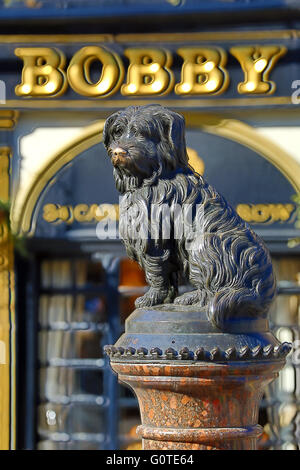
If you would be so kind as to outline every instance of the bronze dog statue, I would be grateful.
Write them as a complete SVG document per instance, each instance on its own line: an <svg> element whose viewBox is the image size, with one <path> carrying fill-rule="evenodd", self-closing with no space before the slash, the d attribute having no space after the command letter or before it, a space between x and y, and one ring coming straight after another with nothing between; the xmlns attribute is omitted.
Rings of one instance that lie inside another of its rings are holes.
<svg viewBox="0 0 300 470"><path fill-rule="evenodd" d="M206 307L210 320L221 329L226 322L240 319L265 318L269 307L275 297L276 285L270 256L263 242L239 216L220 194L189 166L185 141L185 125L183 116L159 105L132 106L114 113L106 120L103 136L103 141L114 168L113 172L117 188L123 196L120 208L120 235L124 242L128 256L139 263L144 270L150 289L136 301L137 308L173 302L180 305L194 305L198 307ZM175 233L178 223L178 207L185 206L192 209L190 229L178 237ZM169 209L169 219L160 218L154 235L145 222L149 220L154 207L159 209L164 206ZM196 289L178 296L178 284L181 276L186 277ZM163 234L166 225L169 229L168 237Z"/></svg>

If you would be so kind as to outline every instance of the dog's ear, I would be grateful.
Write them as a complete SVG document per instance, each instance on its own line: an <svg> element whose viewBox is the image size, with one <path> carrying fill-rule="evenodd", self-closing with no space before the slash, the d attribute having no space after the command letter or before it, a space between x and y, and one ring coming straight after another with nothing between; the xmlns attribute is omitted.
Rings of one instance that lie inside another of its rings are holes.
<svg viewBox="0 0 300 470"><path fill-rule="evenodd" d="M172 155L169 156L169 158L173 156L172 163L170 160L171 165L175 168L178 166L184 167L188 165L188 159L186 150L185 135L185 121L183 116L177 113L164 108L163 107L160 113L160 117L163 128L163 133L166 140L167 140L168 146L172 151Z"/></svg>
<svg viewBox="0 0 300 470"><path fill-rule="evenodd" d="M110 129L113 124L120 115L121 113L118 111L107 118L105 122L103 132L103 136L102 138L104 146L107 148L110 142Z"/></svg>

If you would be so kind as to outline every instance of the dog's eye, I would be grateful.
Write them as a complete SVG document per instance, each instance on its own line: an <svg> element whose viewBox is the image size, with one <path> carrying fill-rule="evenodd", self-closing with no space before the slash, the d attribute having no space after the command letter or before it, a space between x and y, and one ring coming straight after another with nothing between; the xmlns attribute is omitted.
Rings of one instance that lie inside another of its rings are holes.
<svg viewBox="0 0 300 470"><path fill-rule="evenodd" d="M123 131L123 129L121 128L116 128L113 132L113 137L116 138L120 137L122 135Z"/></svg>

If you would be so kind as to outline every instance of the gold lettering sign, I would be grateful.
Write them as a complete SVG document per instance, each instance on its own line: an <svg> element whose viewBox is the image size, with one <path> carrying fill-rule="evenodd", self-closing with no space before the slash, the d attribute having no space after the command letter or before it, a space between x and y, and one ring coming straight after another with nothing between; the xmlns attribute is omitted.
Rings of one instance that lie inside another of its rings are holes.
<svg viewBox="0 0 300 470"><path fill-rule="evenodd" d="M181 95L192 94L192 95L196 94L200 95L203 94L220 93L226 89L229 83L228 74L224 68L223 68L226 63L226 52L221 49L203 48L180 48L177 52L184 60L181 75L181 82L175 86L175 93Z"/></svg>
<svg viewBox="0 0 300 470"><path fill-rule="evenodd" d="M236 209L238 214L247 222L251 223L267 223L282 222L290 220L291 215L295 208L295 205L291 204L239 204Z"/></svg>
<svg viewBox="0 0 300 470"><path fill-rule="evenodd" d="M22 73L22 80L21 84L16 86L15 93L19 96L37 96L44 97L57 96L63 94L67 86L66 75L63 69L65 65L65 58L63 53L56 49L40 47L38 48L19 48L15 49L15 54L22 59L24 63Z"/></svg>
<svg viewBox="0 0 300 470"><path fill-rule="evenodd" d="M118 55L111 52L102 47L92 46L84 47L77 52L76 52L71 61L67 71L69 83L73 90L81 95L95 97L105 97L117 91L124 77L124 70L123 65ZM90 70L91 64L96 61L102 65L102 71L99 80L95 83L93 83L90 77Z"/></svg>
<svg viewBox="0 0 300 470"><path fill-rule="evenodd" d="M73 207L72 205L46 204L43 208L43 219L48 222L54 224L58 224L62 223L71 224L75 221L83 223L96 223L100 221L111 220L119 220L119 204L79 204ZM238 204L236 209L241 218L250 223L262 223L287 222L295 209L295 204Z"/></svg>
<svg viewBox="0 0 300 470"><path fill-rule="evenodd" d="M246 46L234 47L230 49L231 54L238 60L244 72L244 82L238 83L238 91L240 94L253 93L257 94L266 93L274 93L276 86L274 82L269 80L269 75L279 58L285 54L287 50L284 46Z"/></svg>
<svg viewBox="0 0 300 470"><path fill-rule="evenodd" d="M174 86L174 74L171 68L173 58L171 52L162 48L126 48L124 54L129 60L129 64L125 84L121 85L124 79L125 73L123 62L120 56L115 52L105 47L94 45L83 47L74 54L66 71L64 54L56 48L37 47L21 48L15 49L15 54L23 60L22 80L21 84L17 85L15 91L18 96L31 97L50 97L60 95L66 90L67 82L74 91L83 96L98 98L109 96L121 89L121 94L125 96L159 96L169 93L173 90L178 95L207 95L224 93L229 84L229 75L225 67L227 59L227 53L220 47L182 47L177 50L177 54L183 59L180 82ZM238 83L238 93L243 94L269 94L274 92L276 87L274 82L269 80L269 76L279 58L283 56L287 50L284 46L276 45L251 45L247 46L232 47L230 51L240 64L244 73L244 82ZM91 77L92 63L98 63L101 68L100 78L94 83Z"/></svg>
<svg viewBox="0 0 300 470"><path fill-rule="evenodd" d="M173 74L169 68L171 66L172 60L171 54L167 51L162 49L141 49L133 48L125 50L125 55L129 58L130 62L127 75L127 83L121 87L121 92L124 96L133 95L142 95L147 96L151 95L164 94L170 90L174 83L174 78Z"/></svg>
<svg viewBox="0 0 300 470"><path fill-rule="evenodd" d="M119 220L119 204L100 204L102 205L94 204L89 205L87 204L79 204L74 207L70 205L62 206L58 204L46 204L43 208L43 219L48 222L54 224L58 224L62 223L71 224L75 221L83 223L93 223L105 220Z"/></svg>

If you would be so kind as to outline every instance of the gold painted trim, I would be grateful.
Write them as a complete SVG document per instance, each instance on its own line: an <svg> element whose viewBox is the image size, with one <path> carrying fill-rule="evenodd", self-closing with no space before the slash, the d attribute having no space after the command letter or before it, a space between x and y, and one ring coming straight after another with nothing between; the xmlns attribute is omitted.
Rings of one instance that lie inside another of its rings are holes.
<svg viewBox="0 0 300 470"><path fill-rule="evenodd" d="M0 109L0 130L2 130L13 129L17 122L20 113L18 111L12 110Z"/></svg>
<svg viewBox="0 0 300 470"><path fill-rule="evenodd" d="M15 324L14 269L14 259L13 244L9 234L8 225L3 213L0 210L1 215L0 220L0 290L1 294L0 299L0 329L1 351L4 352L4 357L0 357L0 450L7 450L15 448L16 431L16 381L15 374L16 370L15 357ZM8 201L10 193L9 181L11 154L11 149L6 146L0 147L0 199L3 201Z"/></svg>
<svg viewBox="0 0 300 470"><path fill-rule="evenodd" d="M239 143L253 150L265 158L277 168L286 178L295 189L296 192L300 192L300 164L287 152L267 138L261 135L253 128L247 124L234 119L223 119L216 115L200 114L191 114L187 112L184 113L187 126L193 128L201 128L207 132L221 136Z"/></svg>
<svg viewBox="0 0 300 470"><path fill-rule="evenodd" d="M15 198L12 205L11 213L13 214L12 225L13 230L18 233L27 233L29 236L33 234L35 227L35 223L32 219L33 212L39 197L47 184L54 178L56 174L61 168L69 163L79 154L101 141L104 124L104 119L86 127L80 135L54 155L51 161L46 164L44 168L36 175L31 184L31 188L28 192L26 197L23 202L21 207L16 207Z"/></svg>
<svg viewBox="0 0 300 470"><path fill-rule="evenodd" d="M110 34L73 34L75 35L67 34L63 34L59 35L53 34L54 35L47 34L45 35L0 35L0 43L5 43L9 44L16 43L22 44L25 43L35 43L39 44L43 42L44 43L71 43L94 42L113 42L114 36Z"/></svg>
<svg viewBox="0 0 300 470"><path fill-rule="evenodd" d="M139 41L156 42L167 41L171 42L202 41L210 41L214 42L222 40L234 41L239 40L239 41L256 39L254 40L267 39L289 39L298 37L300 34L300 30L292 29L288 30L278 30L270 31L266 30L262 31L219 31L202 32L188 33L166 33L126 34L120 34L115 36L116 42L132 42Z"/></svg>
<svg viewBox="0 0 300 470"><path fill-rule="evenodd" d="M153 97L149 99L143 99L131 97L131 104L135 105L158 104L175 108L210 108L236 106L252 106L254 107L272 105L283 105L292 104L291 96L273 97L262 97L254 96L250 98L235 98L237 99L225 98L189 99L184 96L180 99L157 99L157 97ZM97 109L101 108L112 109L125 107L129 105L128 99L116 100L113 99L100 101L96 99L90 100L48 100L33 100L26 98L23 100L7 100L6 105L1 105L2 107L26 109L32 108L33 109L67 109L82 108Z"/></svg>
<svg viewBox="0 0 300 470"><path fill-rule="evenodd" d="M273 30L251 31L226 31L222 32L218 31L187 33L173 33L119 34L115 35L107 34L81 34L71 35L67 34L53 35L0 35L0 42L9 44L14 43L78 43L87 42L85 43L102 42L115 42L119 43L140 41L153 42L170 41L168 42L205 41L214 41L224 40L233 41L239 40L282 39L295 39L300 37L300 30L296 29L287 29L285 30Z"/></svg>

